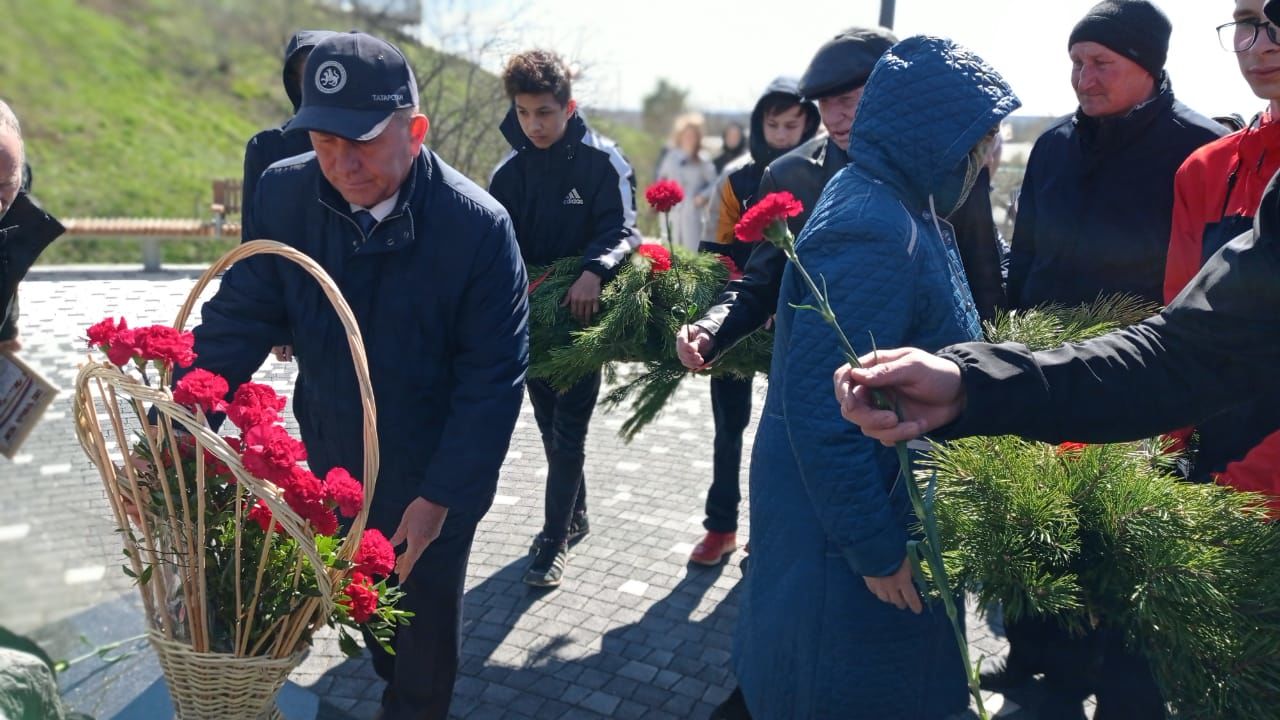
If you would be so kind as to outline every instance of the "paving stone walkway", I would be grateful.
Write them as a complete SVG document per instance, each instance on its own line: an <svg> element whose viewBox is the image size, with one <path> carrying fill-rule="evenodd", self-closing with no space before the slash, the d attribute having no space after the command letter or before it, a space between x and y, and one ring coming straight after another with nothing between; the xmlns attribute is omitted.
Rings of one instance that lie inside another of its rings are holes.
<svg viewBox="0 0 1280 720"><path fill-rule="evenodd" d="M468 573L462 666L452 710L456 718L704 718L734 687L728 659L746 557L740 552L719 568L690 567L685 559L701 533L702 508L710 481L712 424L706 379L687 380L667 412L629 446L615 435L625 416L598 412L589 441L586 470L592 533L574 549L563 586L553 591L534 591L520 583L530 538L540 528L545 465L531 409L526 401L502 473L497 499L479 529ZM132 323L170 322L197 273L181 269L152 274L117 268L36 270L22 287L24 356L65 390L12 464L0 458L0 574L11 584L9 598L40 597L40 602L2 604L0 624L44 638L57 638L64 618L132 591L119 569L120 549L113 534L99 480L75 440L69 409L70 389L86 352L79 338L88 325L109 314L127 316ZM381 688L367 659L344 659L332 634L322 634L292 679L321 696L321 718L373 718ZM971 609L968 632L974 656L1000 657L1007 646ZM257 377L289 393L294 367L269 360ZM1024 720L1035 718L1028 705L992 695L987 709ZM764 380L755 387L755 414L763 403ZM745 502L740 540L750 537ZM745 439L749 448L756 429L754 419Z"/></svg>

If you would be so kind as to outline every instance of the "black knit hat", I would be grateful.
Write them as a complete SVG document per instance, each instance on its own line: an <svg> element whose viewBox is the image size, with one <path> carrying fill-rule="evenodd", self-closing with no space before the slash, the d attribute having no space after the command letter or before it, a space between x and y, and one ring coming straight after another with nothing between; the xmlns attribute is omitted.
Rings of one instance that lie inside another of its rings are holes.
<svg viewBox="0 0 1280 720"><path fill-rule="evenodd" d="M1092 8L1073 30L1068 43L1069 48L1079 42L1096 42L1131 60L1146 70L1154 77L1159 78L1166 62L1172 25L1163 12L1148 0L1104 0Z"/></svg>
<svg viewBox="0 0 1280 720"><path fill-rule="evenodd" d="M846 30L824 44L817 52L800 80L799 91L806 101L810 101L847 92L865 84L878 60L898 40L891 32L883 28L868 28L854 27Z"/></svg>

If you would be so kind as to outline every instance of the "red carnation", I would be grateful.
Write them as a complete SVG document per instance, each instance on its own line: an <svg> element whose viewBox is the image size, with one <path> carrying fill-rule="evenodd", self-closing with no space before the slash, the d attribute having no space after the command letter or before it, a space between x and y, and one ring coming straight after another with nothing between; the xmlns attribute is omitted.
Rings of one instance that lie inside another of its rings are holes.
<svg viewBox="0 0 1280 720"><path fill-rule="evenodd" d="M359 549L353 559L357 572L379 577L385 577L393 571L395 564L395 555L394 548L382 533L376 529L369 528L365 531L361 538Z"/></svg>
<svg viewBox="0 0 1280 720"><path fill-rule="evenodd" d="M319 505L323 506L326 496L323 485L319 479L311 472L305 468L295 464L291 466L289 476L286 481L277 484L284 490L286 502L302 516L306 507L312 505Z"/></svg>
<svg viewBox="0 0 1280 720"><path fill-rule="evenodd" d="M138 351L136 344L136 330L124 328L123 324L117 331L106 351L109 361L116 366L122 367L131 362Z"/></svg>
<svg viewBox="0 0 1280 720"><path fill-rule="evenodd" d="M225 397L229 390L228 382L222 377L205 369L194 369L177 382L172 396L176 402L191 407L199 407L207 413L218 412L225 406Z"/></svg>
<svg viewBox="0 0 1280 720"><path fill-rule="evenodd" d="M365 623L377 612L378 592L369 579L360 573L354 573L350 582L343 591L348 599L339 603L348 608L351 619L357 623Z"/></svg>
<svg viewBox="0 0 1280 720"><path fill-rule="evenodd" d="M672 180L660 180L648 186L645 192L645 197L650 206L658 212L668 212L685 198L680 184Z"/></svg>
<svg viewBox="0 0 1280 720"><path fill-rule="evenodd" d="M271 510L261 499L255 501L248 514L248 519L257 523L265 534L271 526L273 518Z"/></svg>
<svg viewBox="0 0 1280 720"><path fill-rule="evenodd" d="M289 507L303 519L311 523L317 534L332 535L338 530L338 517L326 504L326 494L322 483L315 475L305 468L295 465L291 469L287 480L278 484L284 491L284 498Z"/></svg>
<svg viewBox="0 0 1280 720"><path fill-rule="evenodd" d="M307 458L304 445L290 436L284 428L274 425L259 425L249 429L244 435L242 460L246 469L253 474L282 486L288 485L297 463Z"/></svg>
<svg viewBox="0 0 1280 720"><path fill-rule="evenodd" d="M745 242L758 242L765 238L766 231L776 222L784 222L788 218L795 217L803 213L803 204L790 193L784 191L768 194L747 210L734 228L736 239Z"/></svg>
<svg viewBox="0 0 1280 720"><path fill-rule="evenodd" d="M317 535L333 536L338 532L339 522L337 515L322 503L305 506L306 514L302 516L310 522Z"/></svg>
<svg viewBox="0 0 1280 720"><path fill-rule="evenodd" d="M163 363L172 363L184 368L192 365L196 357L193 351L194 335L188 332L181 332L171 327L162 325L155 325L135 330L135 343L140 357L144 360L153 360Z"/></svg>
<svg viewBox="0 0 1280 720"><path fill-rule="evenodd" d="M112 345L118 333L123 330L128 330L127 325L123 317L118 320L107 318L91 326L87 331L88 342L91 347L97 347L105 350L105 346Z"/></svg>
<svg viewBox="0 0 1280 720"><path fill-rule="evenodd" d="M236 391L231 402L226 408L227 417L244 432L256 426L273 424L279 420L279 414L286 404L286 399L278 394L269 386L258 383L249 382L241 385Z"/></svg>
<svg viewBox="0 0 1280 720"><path fill-rule="evenodd" d="M649 259L651 271L655 273L662 273L671 269L672 265L672 259L670 251L664 246L653 244L642 244L637 249L635 253Z"/></svg>
<svg viewBox="0 0 1280 720"><path fill-rule="evenodd" d="M728 279L731 281L739 279L743 277L743 273L730 256L726 255L717 255L718 261L728 270Z"/></svg>
<svg viewBox="0 0 1280 720"><path fill-rule="evenodd" d="M345 517L355 517L363 507L364 497L362 484L354 478L344 468L333 468L326 475L324 484L327 497L336 504L340 513Z"/></svg>
<svg viewBox="0 0 1280 720"><path fill-rule="evenodd" d="M1076 442L1063 442L1054 449L1057 456L1074 458L1079 456L1088 448L1088 444Z"/></svg>

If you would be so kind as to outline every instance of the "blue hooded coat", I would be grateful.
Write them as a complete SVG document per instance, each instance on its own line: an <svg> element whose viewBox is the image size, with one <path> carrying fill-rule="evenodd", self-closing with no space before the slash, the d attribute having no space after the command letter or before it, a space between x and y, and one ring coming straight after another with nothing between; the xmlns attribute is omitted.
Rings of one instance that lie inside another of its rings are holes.
<svg viewBox="0 0 1280 720"><path fill-rule="evenodd" d="M863 576L889 576L901 566L914 521L894 451L862 435L856 426L843 420L831 395L831 374L844 360L834 331L814 312L791 307L815 303L795 266L788 266L782 282L769 389L753 452L750 480L752 553L734 649L734 667L753 718L857 718L935 720L965 709L968 691L952 628L941 605L927 606L920 616L880 601L867 588ZM978 57L946 40L915 36L896 45L877 63L857 112L849 152L853 160L826 187L797 243L801 263L815 279L824 277L835 314L859 354L880 347L916 346L931 349L980 337L979 322L946 216L963 198L970 151L1019 104L1006 83Z"/></svg>

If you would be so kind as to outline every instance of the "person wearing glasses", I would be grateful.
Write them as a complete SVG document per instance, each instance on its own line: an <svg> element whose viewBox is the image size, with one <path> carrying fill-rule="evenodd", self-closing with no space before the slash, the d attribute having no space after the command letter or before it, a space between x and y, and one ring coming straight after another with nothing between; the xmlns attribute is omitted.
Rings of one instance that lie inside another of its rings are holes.
<svg viewBox="0 0 1280 720"><path fill-rule="evenodd" d="M1265 188L1280 168L1280 82L1280 47L1276 28L1263 14L1264 0L1236 0L1233 21L1216 28L1223 49L1236 54L1241 73L1253 92L1269 104L1244 129L1198 149L1183 164L1175 178L1173 221L1164 285L1164 301L1171 302L1217 251L1234 238L1251 230ZM1173 435L1182 443L1191 442L1189 480L1215 483L1270 496L1273 512L1280 510L1280 392L1260 392L1256 397Z"/></svg>
<svg viewBox="0 0 1280 720"><path fill-rule="evenodd" d="M1148 0L1105 0L1091 8L1070 34L1071 83L1079 102L1079 110L1051 125L1035 144L1028 160L1012 242L1008 287L1010 306L1028 308L1047 303L1075 304L1091 302L1101 294L1125 293L1156 302L1163 301L1164 265L1168 247L1175 172L1192 151L1226 133L1219 124L1177 102L1165 65L1172 26L1163 12Z"/></svg>

